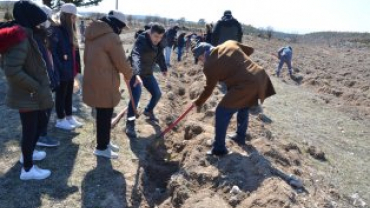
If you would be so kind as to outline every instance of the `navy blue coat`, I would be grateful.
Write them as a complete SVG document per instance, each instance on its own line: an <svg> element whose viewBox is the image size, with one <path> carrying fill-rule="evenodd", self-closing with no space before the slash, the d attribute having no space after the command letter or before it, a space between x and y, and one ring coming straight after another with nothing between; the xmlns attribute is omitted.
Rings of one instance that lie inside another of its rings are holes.
<svg viewBox="0 0 370 208"><path fill-rule="evenodd" d="M74 78L73 55L73 47L70 42L68 32L64 28L60 26L52 27L51 45L54 65L54 69L58 71L60 77L60 81L72 81ZM78 65L78 73L82 72L81 71L80 60L80 54L78 48L76 50L76 61ZM67 55L67 60L64 59L64 55Z"/></svg>

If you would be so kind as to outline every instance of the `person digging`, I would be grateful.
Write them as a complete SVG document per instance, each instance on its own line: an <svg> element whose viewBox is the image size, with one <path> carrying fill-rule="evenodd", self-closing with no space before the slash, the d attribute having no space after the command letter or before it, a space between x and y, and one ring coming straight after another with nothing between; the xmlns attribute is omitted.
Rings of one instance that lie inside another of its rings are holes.
<svg viewBox="0 0 370 208"><path fill-rule="evenodd" d="M194 47L192 51L194 56L204 67L203 71L206 77L206 84L203 91L198 98L193 102L193 106L200 108L211 95L218 82L224 82L227 87L227 92L222 100L216 108L215 119L215 139L212 150L206 153L219 156L225 155L229 153L225 145L225 139L228 126L233 115L237 113L237 132L229 137L240 145L245 144L249 115L249 107L255 106L276 93L269 77L263 68L251 60L249 56L254 52L254 49L235 41L227 41L216 47L206 43L200 43Z"/></svg>

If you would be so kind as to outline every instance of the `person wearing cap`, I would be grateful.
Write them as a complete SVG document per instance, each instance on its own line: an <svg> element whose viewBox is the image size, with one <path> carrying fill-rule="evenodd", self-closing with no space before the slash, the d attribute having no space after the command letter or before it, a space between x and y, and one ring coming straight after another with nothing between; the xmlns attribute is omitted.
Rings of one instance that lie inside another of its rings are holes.
<svg viewBox="0 0 370 208"><path fill-rule="evenodd" d="M44 5L39 7L46 13L48 19L39 27L34 30L34 38L37 44L43 58L45 62L50 82L50 89L54 92L58 88L59 84L59 76L58 72L54 69L52 53L51 52L50 41L51 31L49 30L51 23L52 9ZM56 139L47 135L48 131L47 130L50 119L52 108L45 110L47 117L47 121L41 129L40 136L37 142L37 146L48 147L52 147L59 146L60 142Z"/></svg>
<svg viewBox="0 0 370 208"><path fill-rule="evenodd" d="M171 58L172 48L174 45L176 40L177 34L177 33L179 30L179 26L176 25L168 29L165 33L165 58L167 66L167 67L171 67Z"/></svg>
<svg viewBox="0 0 370 208"><path fill-rule="evenodd" d="M154 114L154 110L162 95L161 91L153 71L155 64L158 64L163 75L167 77L167 69L163 52L163 45L162 41L165 31L164 27L157 23L153 23L150 30L147 31L140 34L135 43L131 55L131 67L132 65L134 75L130 81L130 85L135 106L132 105L132 101L129 100L126 127L126 134L132 138L136 138L137 136L135 128L135 108L137 108L141 95L142 91L141 82L151 95L151 99L144 111L144 114L150 122L158 122L158 120Z"/></svg>
<svg viewBox="0 0 370 208"><path fill-rule="evenodd" d="M4 62L3 70L7 80L8 85L8 89L6 97L6 103L8 107L19 110L22 129L21 152L22 152L20 161L23 165L20 176L20 180L40 180L48 178L52 174L50 170L38 168L33 161L42 160L46 157L46 152L34 150L40 134L40 129L44 126L47 121L47 117L45 110L52 108L53 104L52 93L49 84L50 82L47 73L47 69L34 38L35 29L40 27L40 24L47 20L47 15L35 4L31 1L19 1L14 4L13 13L15 21L12 27L0 28L0 39L5 41L1 43Z"/></svg>
<svg viewBox="0 0 370 208"><path fill-rule="evenodd" d="M124 15L118 11L111 11L106 16L99 20L92 22L86 29L86 35L84 59L85 67L83 81L83 102L89 106L96 109L97 142L97 146L94 152L95 155L113 159L119 158L117 152L120 148L111 142L111 121L114 109L118 104L121 98L119 89L120 85L120 74L123 74L127 83L132 77L132 70L126 59L125 51L123 47L119 36L126 25Z"/></svg>
<svg viewBox="0 0 370 208"><path fill-rule="evenodd" d="M60 84L56 91L56 101L55 99L56 106L57 118L56 127L65 130L69 131L84 125L76 119L72 114L72 100L74 83L74 79L77 74L81 73L80 55L76 28L77 10L75 5L71 3L66 3L61 6L59 21L59 24L51 28L52 30L51 42L53 59L55 69L59 72Z"/></svg>
<svg viewBox="0 0 370 208"><path fill-rule="evenodd" d="M228 40L232 40L240 42L242 42L242 39L243 33L241 24L233 17L231 12L230 10L226 10L222 19L217 22L213 29L212 38L211 44L214 46L220 45L221 44Z"/></svg>
<svg viewBox="0 0 370 208"><path fill-rule="evenodd" d="M199 43L193 50L193 56L205 65L203 71L206 77L206 84L203 91L200 95L193 103L194 106L201 107L211 95L218 82L222 81L227 86L228 90L223 99L216 108L215 139L212 150L207 154L220 155L224 155L229 153L225 145L226 132L230 121L233 115L237 112L237 129L236 134L232 135L231 139L241 145L245 144L248 124L249 112L248 108L263 102L267 98L275 94L275 91L269 77L263 68L251 60L249 56L253 53L254 49L235 41L228 41L216 47L206 43Z"/></svg>
<svg viewBox="0 0 370 208"><path fill-rule="evenodd" d="M285 64L287 64L290 76L292 76L292 61L293 51L291 46L287 46L280 48L278 51L278 58L280 61L278 67L276 71L276 76L278 77L280 76L280 72L285 62Z"/></svg>

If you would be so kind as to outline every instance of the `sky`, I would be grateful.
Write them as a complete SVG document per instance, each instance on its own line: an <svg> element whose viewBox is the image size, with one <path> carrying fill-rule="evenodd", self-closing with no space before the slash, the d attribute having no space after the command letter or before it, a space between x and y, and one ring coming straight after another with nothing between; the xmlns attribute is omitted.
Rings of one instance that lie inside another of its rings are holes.
<svg viewBox="0 0 370 208"><path fill-rule="evenodd" d="M203 18L208 22L215 22L220 19L225 10L231 10L235 18L244 23L252 25L258 28L271 26L275 30L290 33L299 33L301 34L320 31L362 32L370 32L370 0L267 0L119 0L119 10L125 14L154 15L176 19L183 17L187 20L196 21ZM97 6L86 8L80 8L82 12L86 10L104 12L114 9L116 0L104 0Z"/></svg>
<svg viewBox="0 0 370 208"><path fill-rule="evenodd" d="M178 19L184 17L188 20L197 21L201 18L205 18L207 22L215 22L220 19L223 14L224 10L231 10L235 18L246 24L250 24L256 27L264 27L271 26L276 30L293 33L306 33L320 31L333 31L370 32L370 0L266 0L127 0L119 0L119 10L126 14L155 15ZM91 7L87 9L104 12L115 8L115 0L104 0L98 7Z"/></svg>

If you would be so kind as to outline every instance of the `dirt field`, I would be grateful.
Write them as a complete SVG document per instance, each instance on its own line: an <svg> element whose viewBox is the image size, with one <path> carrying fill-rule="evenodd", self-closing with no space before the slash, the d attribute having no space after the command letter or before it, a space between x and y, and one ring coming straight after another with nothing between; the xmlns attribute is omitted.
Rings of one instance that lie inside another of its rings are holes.
<svg viewBox="0 0 370 208"><path fill-rule="evenodd" d="M91 109L84 105L76 94L74 105L80 109L76 116L85 122L85 127L70 133L54 129L55 114L50 125L50 134L60 139L62 146L46 150L48 158L36 164L52 170L52 176L44 181L19 181L20 166L18 161L20 152L19 145L21 135L19 115L5 106L6 82L1 70L0 89L0 207L8 208L61 207L107 208L140 207L177 208L276 208L330 208L369 207L370 197L369 166L370 136L369 69L369 49L335 48L297 43L292 45L294 52L294 80L285 75L281 78L271 77L278 94L264 102L264 113L267 118L262 121L253 113L250 117L249 131L251 140L244 147L228 140L227 145L234 153L220 158L206 155L214 135L213 125L215 108L224 95L217 89L199 112L193 110L180 125L162 139L156 139L156 135L187 108L202 90L204 79L200 66L194 66L190 56L182 63L173 62L174 67L166 80L161 74L156 75L160 83L163 95L156 112L160 120L159 126L146 122L142 116L138 122L139 138L129 140L123 132L124 126L123 120L113 131L113 141L121 147L118 160L112 161L95 157L92 153L96 144L94 119L91 114ZM277 63L270 54L288 43L275 40L270 41L246 35L245 42L257 49L252 57L272 75ZM123 35L124 45L128 49L133 41L133 34ZM140 108L144 108L150 98L144 89ZM127 102L127 92L116 111L122 110ZM295 180L291 180L291 174L303 184L303 188L298 188ZM229 128L230 134L235 128L237 121L233 120Z"/></svg>

